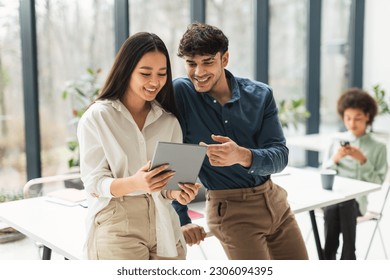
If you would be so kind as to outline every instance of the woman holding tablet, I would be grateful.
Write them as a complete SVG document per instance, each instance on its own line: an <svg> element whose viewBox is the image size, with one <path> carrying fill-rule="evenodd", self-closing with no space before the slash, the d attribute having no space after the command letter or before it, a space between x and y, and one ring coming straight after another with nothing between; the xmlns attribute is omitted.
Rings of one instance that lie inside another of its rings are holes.
<svg viewBox="0 0 390 280"><path fill-rule="evenodd" d="M88 259L185 259L186 252L184 239L181 230L178 216L171 205L173 198L185 205L194 199L200 186L199 184L180 184L181 191L163 190L169 179L174 175L174 171L162 172L170 167L166 164L149 171L150 163L157 140L182 143L182 132L176 117L176 109L174 101L171 68L167 48L161 39L153 33L140 32L128 38L123 44L116 57L110 72L99 96L83 115L78 125L78 138L80 146L80 172L87 194L88 204L86 252Z"/></svg>

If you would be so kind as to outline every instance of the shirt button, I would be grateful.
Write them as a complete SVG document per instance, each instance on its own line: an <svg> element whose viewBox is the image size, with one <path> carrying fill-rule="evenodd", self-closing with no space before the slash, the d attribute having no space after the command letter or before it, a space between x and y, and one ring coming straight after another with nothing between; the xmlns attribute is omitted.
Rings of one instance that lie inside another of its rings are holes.
<svg viewBox="0 0 390 280"><path fill-rule="evenodd" d="M228 120L223 121L226 123L228 123Z"/></svg>
<svg viewBox="0 0 390 280"><path fill-rule="evenodd" d="M250 173L254 173L253 169L252 171L251 169Z"/></svg>
<svg viewBox="0 0 390 280"><path fill-rule="evenodd" d="M215 100L212 101L215 103L217 103L217 101Z"/></svg>

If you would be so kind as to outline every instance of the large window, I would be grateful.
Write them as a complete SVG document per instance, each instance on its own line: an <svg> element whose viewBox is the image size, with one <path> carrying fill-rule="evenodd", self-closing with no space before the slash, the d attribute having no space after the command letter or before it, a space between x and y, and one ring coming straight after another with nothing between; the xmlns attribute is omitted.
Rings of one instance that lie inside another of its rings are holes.
<svg viewBox="0 0 390 280"><path fill-rule="evenodd" d="M240 1L230 0L206 0L206 22L221 29L229 39L229 63L227 67L234 75L243 77L254 78L254 50L254 16L253 11L254 9L252 0L244 0Z"/></svg>
<svg viewBox="0 0 390 280"><path fill-rule="evenodd" d="M36 0L36 11L38 54L38 61L40 112L42 171L43 176L59 174L69 171L68 160L71 155L66 142L71 138L75 138L76 123L72 122L72 101L75 101L71 97L67 99L62 99L62 93L69 81L76 80L86 74L86 69L102 69L101 79L103 80L113 62L115 53L114 48L114 39L113 18L114 4L113 0L85 0L81 1L73 0Z"/></svg>
<svg viewBox="0 0 390 280"><path fill-rule="evenodd" d="M19 195L22 187L26 180L26 166L24 128L24 117L21 56L20 26L19 15L19 1L0 0L0 199L4 199L4 195L9 199L15 195Z"/></svg>
<svg viewBox="0 0 390 280"><path fill-rule="evenodd" d="M43 176L68 172L68 159L73 156L67 147L67 141L75 136L75 124L72 120L72 109L74 105L72 98L62 99L62 93L68 82L83 78L87 68L102 70L98 83L102 84L115 57L114 42L114 0L35 0L38 50L38 72L42 170ZM0 194L6 192L19 192L26 180L26 162L24 128L23 84L21 53L19 1L0 0ZM276 101L304 98L306 89L307 19L309 0L269 0L270 21L269 42L269 84L273 88ZM336 113L336 101L341 92L347 87L349 50L348 39L350 32L350 10L353 0L322 0L321 44L320 133L337 131L342 125ZM230 61L227 68L238 76L254 78L254 0L206 0L206 22L221 28L230 40ZM176 56L179 41L190 21L190 0L164 1L160 0L129 0L130 34L140 31L154 32L164 40L170 53L174 77L185 75L183 60ZM389 41L386 35L388 1L372 0L366 2L365 21L364 86L370 91L375 84L381 84L389 94L388 66L385 62ZM286 130L286 134L305 134L305 125L300 125L297 130ZM387 132L388 118L380 127ZM294 155L294 159L301 158Z"/></svg>
<svg viewBox="0 0 390 280"><path fill-rule="evenodd" d="M177 57L177 51L180 39L186 28L190 22L190 5L189 0L161 1L162 0L129 0L130 18L130 34L142 31L155 33L157 35L163 40L167 47L169 52L172 67L173 77L181 76L185 75L184 63L181 59Z"/></svg>
<svg viewBox="0 0 390 280"><path fill-rule="evenodd" d="M336 103L339 96L343 90L345 90L348 84L348 53L349 49L348 42L348 37L350 25L350 10L351 0L326 0L322 2L322 10L321 63L321 78L320 127L320 132L325 133L338 131L341 124L336 109Z"/></svg>
<svg viewBox="0 0 390 280"><path fill-rule="evenodd" d="M270 41L269 52L270 56L269 77L269 84L273 87L276 100L303 98L305 95L306 57L307 49L306 35L307 23L307 9L306 0L270 0Z"/></svg>
<svg viewBox="0 0 390 280"><path fill-rule="evenodd" d="M307 0L270 0L270 23L269 70L269 84L273 89L275 98L278 105L283 101L290 103L294 100L300 99L305 97L306 69L307 63L306 59L307 49L307 42L306 38L307 28ZM303 149L290 148L290 165L305 165L305 155ZM284 129L286 137L290 135L305 134L305 127L304 123L299 123L297 128L290 126Z"/></svg>

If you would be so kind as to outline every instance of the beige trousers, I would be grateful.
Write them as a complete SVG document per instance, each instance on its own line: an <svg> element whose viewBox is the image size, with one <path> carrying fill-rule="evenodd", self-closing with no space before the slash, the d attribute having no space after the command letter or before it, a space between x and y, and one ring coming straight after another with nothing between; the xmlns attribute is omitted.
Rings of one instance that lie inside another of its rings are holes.
<svg viewBox="0 0 390 280"><path fill-rule="evenodd" d="M206 198L208 225L211 232L218 238L224 249L229 259L240 260L307 260L308 256L304 242L298 225L287 201L287 194L285 190L269 180L263 184L252 188L221 190L208 190Z"/></svg>
<svg viewBox="0 0 390 280"><path fill-rule="evenodd" d="M88 258L95 260L99 259L112 260L168 260L185 259L185 251L180 242L177 243L178 256L174 258L164 258L157 255L155 203L150 195L141 195L139 196L127 196L120 198L113 198L108 205L95 216L94 226L88 240Z"/></svg>

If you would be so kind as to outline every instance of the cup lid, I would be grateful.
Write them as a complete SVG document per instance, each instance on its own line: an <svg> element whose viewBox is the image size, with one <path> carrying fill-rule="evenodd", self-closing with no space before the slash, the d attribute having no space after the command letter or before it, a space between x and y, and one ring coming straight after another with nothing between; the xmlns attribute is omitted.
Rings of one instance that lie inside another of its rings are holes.
<svg viewBox="0 0 390 280"><path fill-rule="evenodd" d="M330 175L336 175L337 173L337 171L332 169L322 169L321 172L321 174Z"/></svg>

